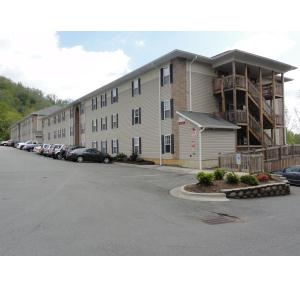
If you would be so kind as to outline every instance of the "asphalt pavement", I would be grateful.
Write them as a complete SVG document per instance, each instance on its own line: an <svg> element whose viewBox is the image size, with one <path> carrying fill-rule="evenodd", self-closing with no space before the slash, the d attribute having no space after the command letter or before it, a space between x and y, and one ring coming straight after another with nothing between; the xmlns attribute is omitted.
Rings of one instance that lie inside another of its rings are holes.
<svg viewBox="0 0 300 288"><path fill-rule="evenodd" d="M90 163L76 163L51 159L32 153L25 152L12 148L0 147L0 255L300 255L300 248L300 187L291 186L291 195L264 198L240 200L232 200L224 202L196 202L172 197L169 192L172 188L195 182L195 175L186 169L176 169L157 167L141 167L126 165Z"/></svg>

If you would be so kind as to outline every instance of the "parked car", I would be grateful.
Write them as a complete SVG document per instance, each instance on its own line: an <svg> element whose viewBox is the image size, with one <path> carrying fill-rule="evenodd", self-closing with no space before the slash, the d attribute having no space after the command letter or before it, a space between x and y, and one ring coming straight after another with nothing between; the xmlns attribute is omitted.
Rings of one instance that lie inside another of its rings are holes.
<svg viewBox="0 0 300 288"><path fill-rule="evenodd" d="M300 185L300 165L297 165L288 167L285 168L277 171L273 171L272 174L275 174L280 175L284 177L288 180L290 184L299 185Z"/></svg>
<svg viewBox="0 0 300 288"><path fill-rule="evenodd" d="M63 148L65 145L61 144L57 144L56 146L55 144L54 150L52 154L52 155L54 159L58 159L60 160L62 159L60 153L60 152Z"/></svg>
<svg viewBox="0 0 300 288"><path fill-rule="evenodd" d="M80 163L84 161L88 161L99 162L107 163L111 162L112 159L110 155L99 151L95 148L78 148L80 149L76 149L68 153L68 159L75 162L76 161Z"/></svg>
<svg viewBox="0 0 300 288"><path fill-rule="evenodd" d="M10 140L2 141L1 140L0 146L8 146L13 147L15 142L13 140L9 139Z"/></svg>
<svg viewBox="0 0 300 288"><path fill-rule="evenodd" d="M29 140L25 142L21 142L17 143L16 148L20 149L20 150L27 144L37 144L37 142L35 141Z"/></svg>
<svg viewBox="0 0 300 288"><path fill-rule="evenodd" d="M41 148L36 152L38 153L42 155L43 155L45 150L49 148L51 144L47 144L45 143L41 145Z"/></svg>
<svg viewBox="0 0 300 288"><path fill-rule="evenodd" d="M61 147L63 145L61 144L52 144L47 151L47 156L50 157L54 158L55 150L56 149Z"/></svg>
<svg viewBox="0 0 300 288"><path fill-rule="evenodd" d="M48 154L52 152L51 151L50 149L53 149L54 145L55 144L50 144L44 148L43 151L43 155L47 157L51 155Z"/></svg>
<svg viewBox="0 0 300 288"><path fill-rule="evenodd" d="M67 160L67 157L68 153L69 153L74 150L77 149L81 148L85 148L84 146L72 145L63 145L65 146L61 149L60 154L59 156L58 154L58 159L63 159Z"/></svg>
<svg viewBox="0 0 300 288"><path fill-rule="evenodd" d="M41 145L39 144L34 144L30 143L32 144L27 144L22 147L22 150L29 151L27 152L32 152L36 146Z"/></svg>

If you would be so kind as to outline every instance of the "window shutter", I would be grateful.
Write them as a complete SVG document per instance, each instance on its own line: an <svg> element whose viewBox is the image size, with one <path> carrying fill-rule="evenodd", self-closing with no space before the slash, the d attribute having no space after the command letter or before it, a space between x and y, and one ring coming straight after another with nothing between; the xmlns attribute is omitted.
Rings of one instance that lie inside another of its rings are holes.
<svg viewBox="0 0 300 288"><path fill-rule="evenodd" d="M111 152L113 155L113 140L111 140Z"/></svg>
<svg viewBox="0 0 300 288"><path fill-rule="evenodd" d="M103 120L101 116L101 132L102 130Z"/></svg>
<svg viewBox="0 0 300 288"><path fill-rule="evenodd" d="M105 130L107 130L107 115L105 118Z"/></svg>
<svg viewBox="0 0 300 288"><path fill-rule="evenodd" d="M163 155L165 152L165 150L164 147L165 149L164 144L164 135L161 135L161 151Z"/></svg>
<svg viewBox="0 0 300 288"><path fill-rule="evenodd" d="M160 77L161 87L163 87L163 68L161 68L160 73Z"/></svg>
<svg viewBox="0 0 300 288"><path fill-rule="evenodd" d="M96 132L98 132L98 119L96 119Z"/></svg>
<svg viewBox="0 0 300 288"><path fill-rule="evenodd" d="M132 93L132 97L134 97L134 81L132 81L131 84Z"/></svg>
<svg viewBox="0 0 300 288"><path fill-rule="evenodd" d="M92 99L92 111L94 108L93 104L94 100L92 97Z"/></svg>
<svg viewBox="0 0 300 288"><path fill-rule="evenodd" d="M106 145L105 148L106 146L106 153L108 153L107 140L105 141Z"/></svg>
<svg viewBox="0 0 300 288"><path fill-rule="evenodd" d="M92 120L92 132L94 132L94 120Z"/></svg>
<svg viewBox="0 0 300 288"><path fill-rule="evenodd" d="M118 88L116 88L116 102L118 102Z"/></svg>
<svg viewBox="0 0 300 288"><path fill-rule="evenodd" d="M132 138L132 154L134 154L134 138Z"/></svg>
<svg viewBox="0 0 300 288"><path fill-rule="evenodd" d="M107 106L107 94L105 92L105 106Z"/></svg>
<svg viewBox="0 0 300 288"><path fill-rule="evenodd" d="M174 100L172 99L170 99L170 108L171 112L170 110L171 118L174 118Z"/></svg>
<svg viewBox="0 0 300 288"><path fill-rule="evenodd" d="M119 154L119 140L117 138L117 154Z"/></svg>
<svg viewBox="0 0 300 288"><path fill-rule="evenodd" d="M139 124L141 124L141 108L139 108Z"/></svg>
<svg viewBox="0 0 300 288"><path fill-rule="evenodd" d="M173 64L170 64L170 83L173 83Z"/></svg>
<svg viewBox="0 0 300 288"><path fill-rule="evenodd" d="M111 90L111 104L113 104L113 90Z"/></svg>
<svg viewBox="0 0 300 288"><path fill-rule="evenodd" d="M138 90L139 96L141 93L141 80L142 79L138 78Z"/></svg>
<svg viewBox="0 0 300 288"><path fill-rule="evenodd" d="M174 154L174 134L171 134L171 154Z"/></svg>
<svg viewBox="0 0 300 288"><path fill-rule="evenodd" d="M134 109L132 109L132 125L134 125Z"/></svg>
<svg viewBox="0 0 300 288"><path fill-rule="evenodd" d="M118 112L116 115L117 129L118 127Z"/></svg>
<svg viewBox="0 0 300 288"><path fill-rule="evenodd" d="M111 115L111 129L113 129L113 115Z"/></svg>
<svg viewBox="0 0 300 288"><path fill-rule="evenodd" d="M102 103L103 99L103 95L99 96L101 97L100 107L102 108L103 107Z"/></svg>
<svg viewBox="0 0 300 288"><path fill-rule="evenodd" d="M97 110L98 106L98 99L97 101L98 97L96 97L95 100L95 107Z"/></svg>
<svg viewBox="0 0 300 288"><path fill-rule="evenodd" d="M141 137L139 137L139 154L142 154L142 146Z"/></svg>
<svg viewBox="0 0 300 288"><path fill-rule="evenodd" d="M164 120L164 101L161 101L161 120Z"/></svg>

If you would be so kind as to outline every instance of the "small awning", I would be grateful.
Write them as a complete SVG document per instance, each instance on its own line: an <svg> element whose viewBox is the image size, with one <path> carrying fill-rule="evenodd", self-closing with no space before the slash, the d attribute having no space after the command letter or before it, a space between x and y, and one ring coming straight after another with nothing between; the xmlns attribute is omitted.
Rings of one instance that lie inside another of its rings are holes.
<svg viewBox="0 0 300 288"><path fill-rule="evenodd" d="M211 129L227 129L231 130L235 129L240 129L240 127L217 116L213 114L209 113L196 112L182 111L176 111L177 114L181 117L189 121L194 124L200 128Z"/></svg>

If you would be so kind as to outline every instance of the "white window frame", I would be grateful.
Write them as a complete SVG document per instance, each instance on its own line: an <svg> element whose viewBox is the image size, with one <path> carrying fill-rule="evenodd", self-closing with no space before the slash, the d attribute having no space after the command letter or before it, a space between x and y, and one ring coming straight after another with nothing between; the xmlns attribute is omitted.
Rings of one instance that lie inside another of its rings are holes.
<svg viewBox="0 0 300 288"><path fill-rule="evenodd" d="M98 150L98 141L92 141L92 148L94 148Z"/></svg>
<svg viewBox="0 0 300 288"><path fill-rule="evenodd" d="M107 101L106 94L102 94L101 97L101 107L106 107L107 105Z"/></svg>
<svg viewBox="0 0 300 288"><path fill-rule="evenodd" d="M140 144L139 141L139 137L134 137L134 149L133 153L135 154L139 154L139 147L140 149L139 144Z"/></svg>
<svg viewBox="0 0 300 288"><path fill-rule="evenodd" d="M105 117L100 118L102 119L102 125L101 130L107 130L107 120L106 122L107 118Z"/></svg>
<svg viewBox="0 0 300 288"><path fill-rule="evenodd" d="M106 153L107 153L107 141L101 141L101 152Z"/></svg>
<svg viewBox="0 0 300 288"><path fill-rule="evenodd" d="M139 124L139 120L140 116L139 111L139 107L138 109L134 109L134 125Z"/></svg>
<svg viewBox="0 0 300 288"><path fill-rule="evenodd" d="M117 88L113 88L115 89L112 89L112 97L111 95L112 99L112 103L117 103Z"/></svg>
<svg viewBox="0 0 300 288"><path fill-rule="evenodd" d="M170 67L168 64L168 66L163 68L163 83L164 85L169 84L170 84Z"/></svg>
<svg viewBox="0 0 300 288"><path fill-rule="evenodd" d="M164 103L164 119L169 118L171 118L171 101L169 100L165 100Z"/></svg>
<svg viewBox="0 0 300 288"><path fill-rule="evenodd" d="M112 154L117 154L118 152L118 140L116 139L112 139Z"/></svg>
<svg viewBox="0 0 300 288"><path fill-rule="evenodd" d="M112 121L113 119L112 123L112 127L113 129L118 128L117 117L117 113L112 115Z"/></svg>
<svg viewBox="0 0 300 288"><path fill-rule="evenodd" d="M164 138L164 150L166 154L170 154L171 152L171 140L172 142L171 138L171 135L169 134L170 135L165 135ZM169 149L166 148L168 147Z"/></svg>
<svg viewBox="0 0 300 288"><path fill-rule="evenodd" d="M134 80L133 83L133 96L139 95L139 79L138 78Z"/></svg>

